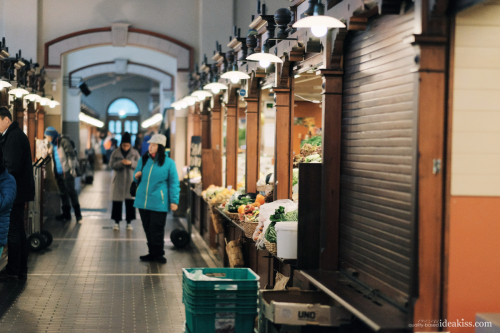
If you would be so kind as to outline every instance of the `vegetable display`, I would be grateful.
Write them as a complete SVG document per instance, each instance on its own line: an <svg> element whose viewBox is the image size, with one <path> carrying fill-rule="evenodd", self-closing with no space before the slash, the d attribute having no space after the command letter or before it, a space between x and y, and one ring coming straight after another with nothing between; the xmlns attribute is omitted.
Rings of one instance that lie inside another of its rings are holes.
<svg viewBox="0 0 500 333"><path fill-rule="evenodd" d="M317 135L305 140L302 140L300 147L302 148L305 144L308 144L312 146L321 146L322 144L322 137L321 135Z"/></svg>
<svg viewBox="0 0 500 333"><path fill-rule="evenodd" d="M294 168L297 168L299 163L313 163L311 162L321 163L322 161L322 146L314 146L310 144L306 143L302 147L299 155L295 155L293 163Z"/></svg>

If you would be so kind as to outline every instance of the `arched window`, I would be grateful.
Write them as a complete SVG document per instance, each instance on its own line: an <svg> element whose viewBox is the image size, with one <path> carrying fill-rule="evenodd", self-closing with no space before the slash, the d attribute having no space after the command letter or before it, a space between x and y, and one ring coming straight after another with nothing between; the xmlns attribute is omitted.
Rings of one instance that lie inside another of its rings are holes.
<svg viewBox="0 0 500 333"><path fill-rule="evenodd" d="M129 115L138 115L139 113L139 109L136 104L136 103L131 100L127 98L119 98L111 103L108 109L108 114L111 115L120 116L120 118L125 118Z"/></svg>

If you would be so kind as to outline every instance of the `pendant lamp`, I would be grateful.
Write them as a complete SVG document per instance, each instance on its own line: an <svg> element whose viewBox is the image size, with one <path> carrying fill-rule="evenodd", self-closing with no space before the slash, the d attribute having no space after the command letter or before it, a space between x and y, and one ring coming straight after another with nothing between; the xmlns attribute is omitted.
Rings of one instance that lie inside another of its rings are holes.
<svg viewBox="0 0 500 333"><path fill-rule="evenodd" d="M1 80L0 81L0 90L4 88L8 88L12 86L9 82Z"/></svg>
<svg viewBox="0 0 500 333"><path fill-rule="evenodd" d="M211 97L213 95L209 92L204 90L196 90L190 95L193 97L195 97L201 100L203 100L207 98L207 97Z"/></svg>
<svg viewBox="0 0 500 333"><path fill-rule="evenodd" d="M32 102L40 100L41 98L43 98L38 95L33 93L31 93L29 94L25 96L24 95L24 99L26 99Z"/></svg>
<svg viewBox="0 0 500 333"><path fill-rule="evenodd" d="M265 68L269 67L271 63L283 63L283 62L280 58L275 55L269 53L269 48L267 44L268 43L265 43L261 53L254 53L247 57L246 59L252 61L259 61L259 65L264 68Z"/></svg>
<svg viewBox="0 0 500 333"><path fill-rule="evenodd" d="M17 97L15 98L20 98L24 95L28 95L29 93L28 91L24 89L19 87L19 83L18 86L18 87L14 89L9 90L9 94L11 95L15 95Z"/></svg>
<svg viewBox="0 0 500 333"><path fill-rule="evenodd" d="M322 37L327 34L328 29L333 28L344 28L347 26L339 20L329 16L324 15L325 8L323 4L322 5L322 0L318 0L318 2L315 6L313 16L306 17L299 20L293 24L293 28L310 28L314 36L318 37Z"/></svg>
<svg viewBox="0 0 500 333"><path fill-rule="evenodd" d="M234 62L232 71L229 71L225 73L221 76L221 78L228 79L233 83L238 83L240 80L245 79L250 79L250 76L247 74L238 70L238 67L236 62Z"/></svg>

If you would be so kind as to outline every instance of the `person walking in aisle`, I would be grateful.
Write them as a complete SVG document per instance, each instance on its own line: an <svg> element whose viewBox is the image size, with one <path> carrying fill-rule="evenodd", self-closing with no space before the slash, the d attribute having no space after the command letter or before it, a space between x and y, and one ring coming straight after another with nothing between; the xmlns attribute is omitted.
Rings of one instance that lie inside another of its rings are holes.
<svg viewBox="0 0 500 333"><path fill-rule="evenodd" d="M175 162L165 155L166 136L159 134L154 134L148 142L149 146L148 151L140 159L134 173L134 181L138 182L134 207L138 208L146 235L149 254L139 257L143 261L155 261L159 263L166 263L167 261L164 255L164 238L167 213L170 211L176 211L178 207L180 187Z"/></svg>
<svg viewBox="0 0 500 333"><path fill-rule="evenodd" d="M15 180L13 176L9 174L3 163L3 153L0 147L0 257L3 252L3 247L7 244L11 210L15 200L17 192L16 184Z"/></svg>
<svg viewBox="0 0 500 333"><path fill-rule="evenodd" d="M58 131L53 127L48 127L45 131L45 136L51 145L51 149L49 152L52 158L54 172L59 190L62 203L62 214L56 217L56 220L65 222L71 220L71 204L72 204L77 222L82 223L82 216L77 192L75 188L76 168L75 162L76 158L75 152L73 144L68 137L58 133Z"/></svg>
<svg viewBox="0 0 500 333"><path fill-rule="evenodd" d="M24 227L24 219L26 203L34 200L35 194L35 186L33 173L31 152L29 140L25 134L21 129L17 121L12 121L12 116L9 110L5 107L0 107L0 132L2 136L0 140L0 146L3 150L3 162L6 169L15 179L17 192L15 201L10 213L10 223L8 237L8 245L9 251L8 262L6 268L0 272L0 280L17 279L26 280L28 271L27 264L29 248Z"/></svg>
<svg viewBox="0 0 500 333"><path fill-rule="evenodd" d="M122 219L122 211L123 201L125 201L126 213L127 230L133 230L130 221L136 219L136 214L134 204L134 199L130 194L129 187L133 180L133 174L140 158L139 154L135 149L131 147L131 137L129 133L125 132L122 137L120 148L115 150L111 155L109 164L114 173L112 184L112 198L113 204L111 217L115 222L114 230L119 230L119 223Z"/></svg>

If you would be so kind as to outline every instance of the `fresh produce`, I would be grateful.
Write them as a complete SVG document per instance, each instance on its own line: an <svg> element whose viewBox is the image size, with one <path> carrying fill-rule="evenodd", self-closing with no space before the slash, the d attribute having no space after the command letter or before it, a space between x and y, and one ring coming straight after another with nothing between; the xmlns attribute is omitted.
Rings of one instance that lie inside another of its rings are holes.
<svg viewBox="0 0 500 333"><path fill-rule="evenodd" d="M294 158L293 165L294 168L297 168L299 163L301 163L322 162L322 146L313 146L310 144L304 144L301 149L300 154L295 156Z"/></svg>
<svg viewBox="0 0 500 333"><path fill-rule="evenodd" d="M305 140L302 140L301 145L300 144L301 148L305 145L308 144L312 146L321 146L322 144L322 137L321 135L317 135Z"/></svg>
<svg viewBox="0 0 500 333"><path fill-rule="evenodd" d="M265 197L265 203L270 203L274 201L273 192L274 191L270 191Z"/></svg>
<svg viewBox="0 0 500 333"><path fill-rule="evenodd" d="M240 215L243 215L245 213L245 209L246 205L241 205L237 208L239 209L237 210Z"/></svg>
<svg viewBox="0 0 500 333"><path fill-rule="evenodd" d="M242 199L238 199L233 201L228 204L228 212L233 213L237 213L240 206L245 206L252 203L253 201L253 199L245 197L240 198Z"/></svg>
<svg viewBox="0 0 500 333"><path fill-rule="evenodd" d="M263 195L259 194L258 193L255 199L255 203L260 203L258 204L262 205L266 203L265 198Z"/></svg>
<svg viewBox="0 0 500 333"><path fill-rule="evenodd" d="M265 236L265 239L271 243L276 243L277 239L277 233L275 229L275 226L276 222L272 222L268 227L266 230Z"/></svg>
<svg viewBox="0 0 500 333"><path fill-rule="evenodd" d="M223 203L224 203L229 200L231 196L235 193L235 190L230 190L223 187L218 187L214 185L210 185L206 190L202 192L202 196L209 202L212 204Z"/></svg>
<svg viewBox="0 0 500 333"><path fill-rule="evenodd" d="M285 214L284 213L283 221L298 221L298 210L294 210L296 211L289 212Z"/></svg>
<svg viewBox="0 0 500 333"><path fill-rule="evenodd" d="M294 186L298 184L299 178L299 170L298 168L294 168L293 171L293 182L292 186Z"/></svg>
<svg viewBox="0 0 500 333"><path fill-rule="evenodd" d="M275 210L275 214L271 215L270 217L270 221L275 222L277 222L284 221L285 213L285 209L283 206L279 206L279 208Z"/></svg>

